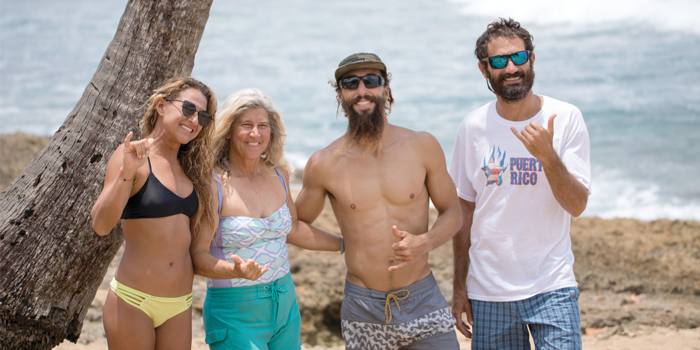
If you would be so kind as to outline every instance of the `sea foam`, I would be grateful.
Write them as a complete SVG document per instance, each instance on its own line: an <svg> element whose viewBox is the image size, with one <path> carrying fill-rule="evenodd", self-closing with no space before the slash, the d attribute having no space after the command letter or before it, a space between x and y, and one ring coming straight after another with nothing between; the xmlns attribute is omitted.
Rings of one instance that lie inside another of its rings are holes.
<svg viewBox="0 0 700 350"><path fill-rule="evenodd" d="M529 1L515 0L505 0L494 2L467 0L448 0L463 5L462 10L464 14L487 17L511 17L523 23L548 26L560 24L583 25L583 26L620 23L621 24L647 23L661 31L683 32L700 35L700 27L696 25L697 15L700 11L700 2L691 0L655 0L619 1L597 0L579 1L533 0Z"/></svg>

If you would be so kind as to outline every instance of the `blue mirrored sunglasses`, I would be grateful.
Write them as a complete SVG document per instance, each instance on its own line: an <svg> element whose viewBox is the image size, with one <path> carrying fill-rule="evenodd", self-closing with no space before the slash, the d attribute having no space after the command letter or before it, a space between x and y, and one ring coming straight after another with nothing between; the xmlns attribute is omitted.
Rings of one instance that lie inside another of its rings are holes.
<svg viewBox="0 0 700 350"><path fill-rule="evenodd" d="M482 59L481 61L488 62L493 69L501 69L507 66L508 58L512 61L514 65L519 66L527 62L529 58L531 51L529 50L521 51L505 55L497 55Z"/></svg>

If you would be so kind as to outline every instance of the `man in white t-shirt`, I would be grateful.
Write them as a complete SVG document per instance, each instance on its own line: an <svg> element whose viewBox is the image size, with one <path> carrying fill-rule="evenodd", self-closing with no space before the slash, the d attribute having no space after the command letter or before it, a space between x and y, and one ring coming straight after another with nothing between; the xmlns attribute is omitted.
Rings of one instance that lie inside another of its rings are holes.
<svg viewBox="0 0 700 350"><path fill-rule="evenodd" d="M573 105L533 93L535 52L530 34L513 19L501 19L490 24L477 42L475 53L479 60L478 67L498 99L468 114L460 125L455 145L450 172L458 191L463 213L463 227L453 239L454 251L453 310L458 329L468 337L472 337L472 349L529 349L528 327L537 349L581 349L581 339L577 284L573 271L574 258L569 234L571 216L577 217L584 211L590 191L590 147L588 134L581 112Z"/></svg>

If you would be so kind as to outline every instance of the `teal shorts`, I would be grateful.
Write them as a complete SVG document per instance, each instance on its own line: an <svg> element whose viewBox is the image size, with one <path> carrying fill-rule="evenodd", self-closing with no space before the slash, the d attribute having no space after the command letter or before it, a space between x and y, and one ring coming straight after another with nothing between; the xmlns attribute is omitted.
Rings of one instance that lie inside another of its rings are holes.
<svg viewBox="0 0 700 350"><path fill-rule="evenodd" d="M272 282L250 286L227 288L208 288L203 308L203 320L206 333L206 342L212 350L219 349L272 350L297 350L301 348L300 331L300 318L294 285L290 273Z"/></svg>

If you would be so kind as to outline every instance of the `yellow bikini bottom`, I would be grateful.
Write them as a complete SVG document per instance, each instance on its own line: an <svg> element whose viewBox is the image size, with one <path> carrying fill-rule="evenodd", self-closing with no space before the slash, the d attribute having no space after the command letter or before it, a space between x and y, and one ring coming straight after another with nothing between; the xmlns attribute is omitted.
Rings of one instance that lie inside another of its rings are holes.
<svg viewBox="0 0 700 350"><path fill-rule="evenodd" d="M126 302L147 314L153 321L154 328L156 328L171 318L188 309L192 303L192 292L182 297L161 297L153 296L121 284L114 277L110 284L111 290L120 298Z"/></svg>

